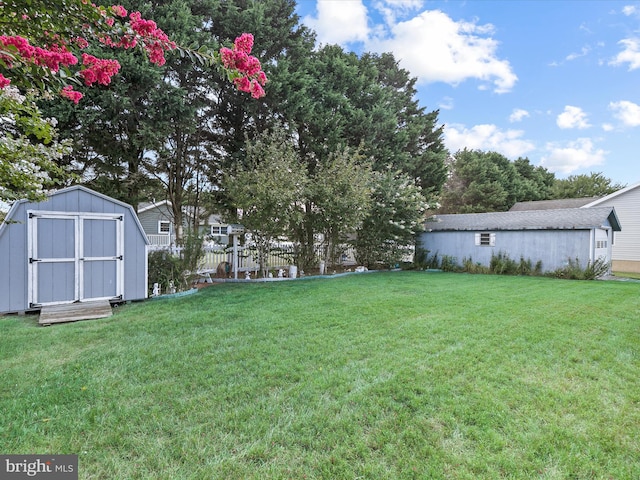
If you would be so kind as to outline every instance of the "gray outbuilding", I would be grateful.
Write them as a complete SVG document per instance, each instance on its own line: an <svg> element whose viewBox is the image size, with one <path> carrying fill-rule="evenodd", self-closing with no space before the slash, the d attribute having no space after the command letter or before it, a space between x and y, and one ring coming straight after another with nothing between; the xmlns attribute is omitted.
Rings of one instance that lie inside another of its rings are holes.
<svg viewBox="0 0 640 480"><path fill-rule="evenodd" d="M552 271L567 265L568 261L578 259L582 268L600 258L610 263L614 232L622 230L614 207L595 207L523 211L495 212L491 213L435 215L425 223L425 232L419 236L418 246L428 251L430 255L454 257L459 265L465 259L470 259L475 263L489 266L492 256L501 253L516 261L523 258L535 264L541 261L543 271Z"/></svg>
<svg viewBox="0 0 640 480"><path fill-rule="evenodd" d="M134 210L131 206L82 186L74 186L51 193L45 202L19 201L13 204L0 228L0 313L31 311L49 305L60 305L105 300L119 302L147 298L147 239Z"/></svg>

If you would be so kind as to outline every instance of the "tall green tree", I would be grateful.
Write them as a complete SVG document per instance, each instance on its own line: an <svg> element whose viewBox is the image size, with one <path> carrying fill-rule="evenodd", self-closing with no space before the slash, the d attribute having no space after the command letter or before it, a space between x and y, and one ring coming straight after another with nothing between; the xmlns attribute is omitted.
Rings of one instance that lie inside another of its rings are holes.
<svg viewBox="0 0 640 480"><path fill-rule="evenodd" d="M599 197L608 195L625 187L624 184L615 183L600 172L592 172L588 175L584 174L570 176L565 179L556 179L553 185L553 190L552 194L555 199L573 198L592 197L597 196Z"/></svg>
<svg viewBox="0 0 640 480"><path fill-rule="evenodd" d="M412 252L416 234L422 231L427 210L429 205L422 193L422 189L414 183L412 178L405 173L391 169L384 171L374 171L372 178L372 191L371 206L361 225L356 231L356 236L353 242L356 249L356 258L360 264L373 268L380 265L388 267L399 263Z"/></svg>
<svg viewBox="0 0 640 480"><path fill-rule="evenodd" d="M174 87L164 85L162 71L146 62L141 55L129 50L113 55L121 64L121 72L108 88L103 87L86 90L82 103L75 105L62 101L42 106L48 114L57 118L61 136L73 140L73 151L66 160L68 166L80 177L82 182L97 190L131 204L135 205L148 199L150 179L144 169L144 164L163 144L168 133L175 111L181 107L180 97ZM163 194L156 184L157 191L154 196L160 198Z"/></svg>
<svg viewBox="0 0 640 480"><path fill-rule="evenodd" d="M78 109L56 114L65 120L60 124L66 134L75 140L77 153L68 161L83 175L84 181L97 189L135 205L152 197L170 200L174 224L178 226L177 237L180 242L184 208L187 203L199 212L199 202L208 172L218 172L213 159L218 148L213 132L220 130L215 120L215 104L226 93L235 95L239 101L247 103L247 94L239 91L220 71L212 72L209 63L193 61L193 53L171 56L162 70L151 69L145 59L133 52L127 51L117 55L122 68L118 82L88 97L89 109ZM166 31L181 44L198 45L208 51L217 50L223 43L211 33L221 1L186 2L181 0L168 0L147 4L124 4L128 6L142 7L142 14L153 16ZM226 45L243 32L236 29Z"/></svg>
<svg viewBox="0 0 640 480"><path fill-rule="evenodd" d="M303 213L303 200L308 183L307 173L299 158L291 139L282 128L277 128L270 132L265 132L247 143L247 165L239 164L234 172L227 173L225 181L225 189L233 205L242 212L239 220L251 234L258 251L258 259L262 275L266 276L268 266L266 262L270 248L281 236L288 235L301 220Z"/></svg>
<svg viewBox="0 0 640 480"><path fill-rule="evenodd" d="M322 234L323 258L327 265L333 265L337 262L341 246L346 244L349 234L354 234L369 211L371 200L371 187L372 181L370 164L360 155L345 147L343 150L330 154L325 162L318 165L314 172L309 174L309 185L307 189L307 205L311 207L307 214L305 220L312 223L314 232ZM302 246L302 263L309 266L313 258L308 244L303 243L306 238L304 235L298 239Z"/></svg>
<svg viewBox="0 0 640 480"><path fill-rule="evenodd" d="M554 173L550 172L543 167L539 166L537 167L531 164L527 158L518 158L513 163L519 178L519 189L517 197L519 201L533 201L550 199L552 196L552 190L556 180Z"/></svg>
<svg viewBox="0 0 640 480"><path fill-rule="evenodd" d="M361 123L359 132L350 128L349 132L353 135L352 145L363 143L363 153L374 160L374 169L385 172L389 167L406 173L422 190L424 195L432 197L440 193L447 176L446 161L449 154L443 142L443 125L438 125L438 110L428 112L425 107L420 107L416 98L417 92L415 86L416 78L412 78L407 70L401 68L391 53L377 54L368 53L361 56L359 70L365 79L366 89L361 90L355 101L358 108L364 112L365 121Z"/></svg>
<svg viewBox="0 0 640 480"><path fill-rule="evenodd" d="M422 186L427 195L434 196L439 193L446 176L445 160L448 154L441 141L442 127L437 125L437 112L427 113L416 104L414 82L405 70L401 70L391 54L381 55L367 54L359 57L353 53L347 53L340 46L328 45L316 51L307 51L304 57L289 59L287 78L279 81L284 91L292 93L292 97L283 102L282 115L289 128L295 131L301 158L305 162L311 179L335 155L347 147L367 158L375 170L383 171L390 167L406 173L417 186ZM308 214L297 235L305 251L310 255L318 226L312 214L315 205L309 200L305 210ZM304 256L310 262L312 256Z"/></svg>
<svg viewBox="0 0 640 480"><path fill-rule="evenodd" d="M519 159L513 162L497 152L488 152L464 149L455 154L450 165L451 172L442 195L440 213L466 213L506 211L518 201L549 199L551 182L554 177L542 167L533 167L527 159Z"/></svg>
<svg viewBox="0 0 640 480"><path fill-rule="evenodd" d="M0 191L0 199L11 200L21 195L32 199L44 197L44 188L52 186L52 176L64 176L59 164L62 151L50 123L42 119L41 110L32 102L57 94L77 104L83 95L73 88L82 82L86 85L108 85L120 66L115 60L87 54L86 47L109 44L113 48L126 48L122 40L127 37L127 46L139 45L138 51L146 51L154 64L161 64L164 60L164 51L177 48L156 25L133 14L129 15L120 7L99 7L92 3L72 0L30 1L11 0L0 5L0 22L2 29L0 40L0 89L11 88L22 101L9 101L7 91L3 91L2 109L12 121L13 128L4 130L3 152L0 158L0 183L13 190L9 196ZM21 172L29 177L28 183L14 172L12 165L18 165ZM16 162L13 155L19 155L20 161Z"/></svg>

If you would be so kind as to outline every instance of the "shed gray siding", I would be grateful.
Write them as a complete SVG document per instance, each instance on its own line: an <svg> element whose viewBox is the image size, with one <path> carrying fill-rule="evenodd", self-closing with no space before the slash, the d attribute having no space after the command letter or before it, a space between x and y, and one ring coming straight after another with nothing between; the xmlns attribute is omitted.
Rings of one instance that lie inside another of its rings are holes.
<svg viewBox="0 0 640 480"><path fill-rule="evenodd" d="M439 258L446 255L456 258L457 263L461 265L464 258L470 259L475 263L479 263L486 266L490 264L492 255L500 253L508 254L511 259L519 261L521 257L532 262L533 266L541 260L543 271L551 271L566 265L569 259L579 259L584 267L589 259L588 254L591 242L591 230L535 230L495 231L495 246L475 246L475 234L488 231L442 231L426 232L421 235L421 247L429 251L430 257L437 253Z"/></svg>
<svg viewBox="0 0 640 480"><path fill-rule="evenodd" d="M611 240L613 231L620 231L621 227L613 207L594 208L589 209L577 208L550 210L496 212L475 214L437 215L425 223L425 231L419 238L418 246L429 251L429 255L447 256L454 257L459 265L466 259L488 266L493 255L500 253L508 255L512 260L518 261L522 258L531 261L533 265L541 260L543 271L551 271L566 266L569 260L578 260L583 268L591 261L603 257L608 263L611 259ZM495 237L491 245L477 245L476 234L488 233Z"/></svg>
<svg viewBox="0 0 640 480"><path fill-rule="evenodd" d="M28 273L28 211L59 212L71 215L78 214L119 214L123 216L123 258L124 262L123 289L123 300L133 300L147 298L147 240L132 207L128 205L81 186L75 186L52 193L47 201L39 202L19 201L14 204L8 214L5 222L0 227L0 313L30 310L28 299L29 282ZM103 240L87 238L86 242L92 242L96 245ZM99 235L97 228L95 234Z"/></svg>

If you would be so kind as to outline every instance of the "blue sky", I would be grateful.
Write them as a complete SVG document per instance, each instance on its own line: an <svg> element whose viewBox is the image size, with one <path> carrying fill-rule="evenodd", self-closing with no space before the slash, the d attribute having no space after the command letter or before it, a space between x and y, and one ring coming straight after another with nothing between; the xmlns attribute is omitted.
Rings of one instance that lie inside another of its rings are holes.
<svg viewBox="0 0 640 480"><path fill-rule="evenodd" d="M403 67L416 77L419 103L429 111L440 109L439 120L445 127L445 143L452 153L463 148L498 151L511 159L526 157L535 165L542 165L560 178L600 171L615 182L629 185L640 181L640 2L621 1L487 0L450 1L404 0L298 0L297 12L304 23L316 32L319 43L339 44L354 52L392 52Z"/></svg>

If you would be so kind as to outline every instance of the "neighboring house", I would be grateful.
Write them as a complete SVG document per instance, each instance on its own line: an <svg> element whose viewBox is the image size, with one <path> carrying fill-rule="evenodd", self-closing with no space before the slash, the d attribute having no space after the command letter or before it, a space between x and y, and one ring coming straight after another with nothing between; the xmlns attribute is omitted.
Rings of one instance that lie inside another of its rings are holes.
<svg viewBox="0 0 640 480"><path fill-rule="evenodd" d="M139 205L138 213L138 217L143 228L152 246L169 246L175 244L175 227L171 210L171 204L165 200L160 202L144 203Z"/></svg>
<svg viewBox="0 0 640 480"><path fill-rule="evenodd" d="M47 200L41 202L19 201L13 204L0 230L0 313L34 310L49 305L59 305L104 300L115 302L143 299L147 297L147 239L134 210L131 206L82 186L74 186L51 193Z"/></svg>
<svg viewBox="0 0 640 480"><path fill-rule="evenodd" d="M430 256L436 255L454 257L459 265L465 258L489 267L492 256L501 253L516 261L521 259L530 260L534 266L540 260L543 271L551 271L566 266L569 260L578 260L583 268L589 263L601 257L610 262L613 231L621 231L620 223L613 207L596 207L588 209L580 208L469 214L436 215L425 222L425 232L419 236L418 246L428 251Z"/></svg>
<svg viewBox="0 0 640 480"><path fill-rule="evenodd" d="M620 222L624 227L623 231L614 235L612 247L612 270L620 272L633 272L640 273L640 182L603 197L594 197L575 199L553 200L516 203L510 211L537 210L555 208L564 208L568 206L586 208L609 206L614 207Z"/></svg>
<svg viewBox="0 0 640 480"><path fill-rule="evenodd" d="M205 234L207 239L221 245L229 245L228 224L223 222L220 215L213 214L208 217L206 221L200 225L200 229L201 233Z"/></svg>
<svg viewBox="0 0 640 480"><path fill-rule="evenodd" d="M613 244L612 256L613 270L620 272L640 272L640 182L588 203L584 208L614 207L622 225L624 225L624 230L615 234Z"/></svg>
<svg viewBox="0 0 640 480"><path fill-rule="evenodd" d="M139 207L138 216L145 232L152 246L174 246L176 237L175 234L176 230L170 201L165 200L164 201L141 204ZM227 224L222 221L220 215L209 215L205 221L200 221L199 229L201 234L205 235L206 241L213 243L224 245L228 245L229 239L227 232ZM190 223L193 213L193 208L185 207L184 209L183 226L185 230Z"/></svg>

